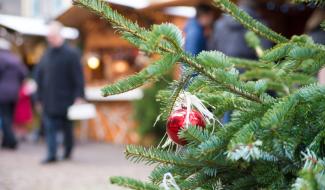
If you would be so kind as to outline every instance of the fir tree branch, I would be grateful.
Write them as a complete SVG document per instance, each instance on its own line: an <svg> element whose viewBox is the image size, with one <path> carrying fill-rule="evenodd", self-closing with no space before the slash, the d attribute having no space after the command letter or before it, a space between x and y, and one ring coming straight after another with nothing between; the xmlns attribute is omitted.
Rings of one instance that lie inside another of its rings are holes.
<svg viewBox="0 0 325 190"><path fill-rule="evenodd" d="M274 62L281 59L285 57L293 46L292 44L288 43L281 43L266 51L261 58L261 61L266 62Z"/></svg>
<svg viewBox="0 0 325 190"><path fill-rule="evenodd" d="M186 129L182 130L179 135L180 138L184 138L185 139L189 142L197 143L201 143L205 141L209 136L208 131L203 129L199 127L193 126L191 126Z"/></svg>
<svg viewBox="0 0 325 190"><path fill-rule="evenodd" d="M139 146L130 145L126 147L126 149L125 153L127 158L137 163L138 162L146 162L146 164L152 164L157 163L170 164L185 167L196 167L201 165L201 163L192 161L188 162L185 160L183 158L180 154L177 154L163 150L158 149L150 148L147 149L140 146Z"/></svg>
<svg viewBox="0 0 325 190"><path fill-rule="evenodd" d="M182 183L180 184L180 188L183 189L190 190L194 190L198 188L198 187L202 187L205 184L209 183L210 180L212 180L214 179L210 177L205 175L201 172L193 175L187 179Z"/></svg>
<svg viewBox="0 0 325 190"><path fill-rule="evenodd" d="M258 129L260 124L260 123L259 119L254 119L256 120L253 120L249 123L245 125L238 131L234 134L230 141L230 142L231 149L235 149L238 144L248 144L253 142L256 140L254 135Z"/></svg>
<svg viewBox="0 0 325 190"><path fill-rule="evenodd" d="M197 59L201 65L202 65L206 68L216 68L225 69L225 70L230 68L233 66L230 61L229 61L227 56L225 56L222 52L216 51L202 51L197 57Z"/></svg>
<svg viewBox="0 0 325 190"><path fill-rule="evenodd" d="M163 114L163 119L167 120L167 118L171 115L176 103L178 98L179 98L180 93L184 90L185 85L187 85L191 78L192 77L191 74L185 74L183 78L178 82L177 83L176 87L168 98L168 100L165 100L165 102L164 106L161 107L161 110Z"/></svg>
<svg viewBox="0 0 325 190"><path fill-rule="evenodd" d="M219 129L215 134L205 141L203 142L198 146L199 152L197 155L197 159L203 158L206 156L216 154L219 152L225 151L228 144L230 140L230 138L246 124L251 122L252 120L256 118L261 117L268 107L268 106L260 106L250 111L241 111L235 112L232 114L232 118L231 122L224 127Z"/></svg>
<svg viewBox="0 0 325 190"><path fill-rule="evenodd" d="M273 105L271 109L267 111L262 119L261 124L263 127L267 127L274 128L280 127L281 122L285 120L288 114L290 114L290 111L294 109L295 107L299 102L299 101L297 98L293 97L287 97L285 98L274 105Z"/></svg>
<svg viewBox="0 0 325 190"><path fill-rule="evenodd" d="M74 0L74 3L78 5L83 6L91 10L107 20L112 23L113 27L118 29L122 34L127 33L124 36L131 38L131 42L135 42L133 38L132 40L132 36L136 36L134 37L141 40L138 45L140 47L146 46L147 36L150 36L147 30L138 26L138 25L126 19L118 13L110 8L106 3L101 0ZM172 49L165 46L160 45L158 46L161 51L175 55L180 55L180 61L181 61L187 64L203 75L207 76L211 80L225 87L228 91L239 95L249 100L257 102L262 103L261 99L256 95L245 92L242 91L230 84L226 84L216 76L206 71L203 66L198 63L195 58L187 54L183 51L182 52L178 52ZM159 54L160 50L151 50Z"/></svg>
<svg viewBox="0 0 325 190"><path fill-rule="evenodd" d="M253 69L260 68L271 69L273 65L271 64L265 64L258 61L246 59L230 57L228 57L228 60L237 67L247 69Z"/></svg>
<svg viewBox="0 0 325 190"><path fill-rule="evenodd" d="M272 41L276 43L283 43L288 41L288 39L287 39L281 35L273 31L263 24L257 21L250 16L245 12L241 10L234 4L228 0L213 0L215 6L216 6L225 12L229 14L249 30L250 30L263 37Z"/></svg>
<svg viewBox="0 0 325 190"><path fill-rule="evenodd" d="M321 150L322 148L322 144L324 144L325 134L325 129L321 131L315 136L315 137L308 147L310 147L308 148L318 154L322 154L320 153L325 150Z"/></svg>
<svg viewBox="0 0 325 190"><path fill-rule="evenodd" d="M159 189L158 185L163 176L167 171L172 172L178 184L183 184L185 189L199 188L212 189L212 184L219 178L224 182L226 189L287 189L297 175L304 162L298 153L308 147L315 151L317 156L324 154L324 144L325 108L325 88L317 85L311 85L301 88L301 84L310 83L313 72L325 65L325 46L316 44L307 36L295 36L289 41L251 18L227 0L214 0L221 8L229 13L251 30L278 43L276 47L266 52L261 58L262 62L227 57L219 52L204 52L196 58L184 52L180 47L183 42L179 31L175 26L167 24L157 25L149 30L140 27L106 6L106 2L99 0L78 0L79 5L85 6L109 20L122 36L141 49L151 53L161 54L164 60L145 69L137 75L106 88L108 94L119 93L131 89L160 76L163 70L167 70L178 60L190 66L193 71L200 74L193 83L189 85L189 91L197 95L222 113L228 109L234 109L231 122L222 128L218 128L211 134L207 128L203 131L194 127L181 132L181 137L185 137L189 142L181 152L166 151L152 148L143 148L136 146L128 146L126 150L126 157L136 162L144 161L148 164L161 163L162 167L158 168L152 176L153 183L144 183L126 178L113 178L111 182L135 189ZM315 187L323 187L325 162L313 155L305 157L307 169L301 173L295 184L306 187L302 185L312 182ZM249 149L252 141L257 139L263 141L254 152L260 154L257 160L250 162L229 162L224 154L227 148L234 148L238 143ZM273 98L265 93L271 82L286 86L287 94L281 98ZM172 87L177 91L170 101L171 91L163 95L165 101L171 102L172 107L183 88L191 76L185 74L185 78ZM248 69L250 73L239 75L237 70L233 69L234 64ZM269 76L270 83L260 80L264 75ZM246 77L247 83L240 80L239 76ZM177 54L177 60L167 61ZM322 165L314 166L317 161ZM258 44L254 39L251 44Z"/></svg>
<svg viewBox="0 0 325 190"><path fill-rule="evenodd" d="M292 0L293 2L298 3L311 3L321 6L325 5L325 0Z"/></svg>
<svg viewBox="0 0 325 190"><path fill-rule="evenodd" d="M158 185L160 184L162 179L163 179L164 174L168 173L169 172L173 174L173 175L175 179L175 173L171 171L173 170L175 166L167 165L158 165L158 166L154 168L154 169L151 173L149 177L150 181L155 184Z"/></svg>
<svg viewBox="0 0 325 190"><path fill-rule="evenodd" d="M185 62L187 63L200 73L204 75L209 79L224 87L225 89L226 90L230 92L238 95L241 96L246 99L259 103L263 103L263 102L258 96L254 94L248 93L237 88L231 84L225 83L224 82L224 81L218 78L218 75L214 75L211 73L206 71L203 66L197 63L196 60L188 55L184 55L186 56L181 56L181 59Z"/></svg>
<svg viewBox="0 0 325 190"><path fill-rule="evenodd" d="M256 178L252 176L244 176L244 177L236 179L236 181L231 185L232 186L228 188L230 189L234 189L238 190L245 189L254 189L258 188L256 186Z"/></svg>
<svg viewBox="0 0 325 190"><path fill-rule="evenodd" d="M147 183L142 182L131 178L123 177L111 177L110 180L111 183L114 184L128 188L136 190L164 190L153 184Z"/></svg>
<svg viewBox="0 0 325 190"><path fill-rule="evenodd" d="M130 76L124 79L120 80L113 84L105 87L102 90L102 94L103 96L107 96L122 93L139 87L145 84L162 76L163 75L172 68L173 64L177 61L179 57L177 56L172 55L168 54L169 55L163 55L164 57L160 60L155 63L150 65L146 68L137 74L135 75Z"/></svg>
<svg viewBox="0 0 325 190"><path fill-rule="evenodd" d="M199 154L196 156L199 158L203 158L208 155L214 153L221 151L226 145L228 141L229 140L225 140L227 139L223 137L219 137L215 135L215 136L210 137L210 138L199 145Z"/></svg>
<svg viewBox="0 0 325 190"><path fill-rule="evenodd" d="M84 7L88 9L109 21L112 25L115 28L122 33L127 32L140 39L146 39L142 36L148 35L146 29L141 27L137 24L127 19L126 19L122 16L116 11L111 8L111 7L106 4L108 3L102 0L73 0L73 4Z"/></svg>
<svg viewBox="0 0 325 190"><path fill-rule="evenodd" d="M249 47L253 48L255 51L257 56L260 57L262 56L264 52L262 46L261 47L261 42L257 35L253 32L252 31L248 31L247 33L246 31L245 37L246 43L247 43Z"/></svg>
<svg viewBox="0 0 325 190"><path fill-rule="evenodd" d="M164 174L168 173L168 172L172 174L176 181L176 182L184 180L190 176L196 171L198 170L197 168L179 167L180 166L170 165L159 165L152 171L150 175L150 179L154 184L159 185L161 182L163 178Z"/></svg>

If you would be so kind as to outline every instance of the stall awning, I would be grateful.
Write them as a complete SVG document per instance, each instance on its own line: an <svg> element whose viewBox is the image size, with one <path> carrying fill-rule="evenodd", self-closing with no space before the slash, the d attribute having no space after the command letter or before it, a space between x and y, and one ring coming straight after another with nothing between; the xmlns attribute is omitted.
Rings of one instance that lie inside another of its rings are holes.
<svg viewBox="0 0 325 190"><path fill-rule="evenodd" d="M48 32L48 25L45 20L41 19L32 18L15 16L9 15L4 15L0 14L0 26L13 30L19 33L24 35L41 36L46 36ZM79 34L78 30L74 28L68 27L64 27L62 31L62 35L67 39L74 39L78 38Z"/></svg>
<svg viewBox="0 0 325 190"><path fill-rule="evenodd" d="M163 8L167 8L164 10L162 10L165 14L170 15L186 17L193 17L195 14L195 10L192 6L193 6L199 3L199 0L189 1L187 0L157 0L155 1L145 0L129 1L121 0L105 0L109 3L130 7L135 9L144 10L151 10ZM208 2L211 0L200 0L202 2Z"/></svg>
<svg viewBox="0 0 325 190"><path fill-rule="evenodd" d="M112 95L107 97L103 97L101 94L101 87L86 87L85 90L85 95L87 100L90 101L131 101L138 100L143 98L143 93L142 89L138 88L127 92L115 95Z"/></svg>

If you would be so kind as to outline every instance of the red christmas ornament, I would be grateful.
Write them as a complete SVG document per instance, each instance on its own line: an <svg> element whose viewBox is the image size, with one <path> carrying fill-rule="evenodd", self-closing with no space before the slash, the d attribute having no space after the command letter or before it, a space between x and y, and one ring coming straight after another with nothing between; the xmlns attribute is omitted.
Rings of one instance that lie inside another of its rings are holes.
<svg viewBox="0 0 325 190"><path fill-rule="evenodd" d="M167 125L167 133L170 139L171 139L176 143L180 145L184 145L188 143L183 139L181 139L177 136L182 127L183 128L184 128L186 124L185 120L186 118L187 110L186 108L182 108L173 112L171 116L168 118ZM203 128L205 128L205 122L203 117L201 113L193 109L190 111L189 118L189 126L199 126Z"/></svg>

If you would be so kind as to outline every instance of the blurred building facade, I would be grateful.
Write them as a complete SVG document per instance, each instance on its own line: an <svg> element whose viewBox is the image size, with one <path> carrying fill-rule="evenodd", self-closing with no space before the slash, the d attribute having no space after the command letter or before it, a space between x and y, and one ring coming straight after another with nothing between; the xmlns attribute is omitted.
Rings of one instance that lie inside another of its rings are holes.
<svg viewBox="0 0 325 190"><path fill-rule="evenodd" d="M0 2L0 13L3 14L7 14L20 15L21 11L21 1L23 0L3 0L1 1Z"/></svg>
<svg viewBox="0 0 325 190"><path fill-rule="evenodd" d="M71 6L71 0L1 0L0 3L0 13L3 14L16 15L18 16L33 17L45 18L46 19L54 17L64 10L70 6Z"/></svg>

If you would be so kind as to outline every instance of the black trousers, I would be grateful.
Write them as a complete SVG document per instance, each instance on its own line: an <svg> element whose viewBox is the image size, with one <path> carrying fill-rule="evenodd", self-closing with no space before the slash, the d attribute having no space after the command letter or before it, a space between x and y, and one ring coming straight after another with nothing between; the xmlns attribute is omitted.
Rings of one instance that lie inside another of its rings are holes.
<svg viewBox="0 0 325 190"><path fill-rule="evenodd" d="M45 136L47 144L47 159L55 159L57 155L57 144L58 146L57 137L57 131L62 130L64 134L64 157L69 158L71 154L73 147L74 143L73 130L72 122L70 121L65 117L62 117L52 116L44 113L43 118L45 130Z"/></svg>
<svg viewBox="0 0 325 190"><path fill-rule="evenodd" d="M12 103L0 103L0 126L3 134L3 138L1 146L5 148L16 148L17 142L12 128L14 111L15 107L15 103L11 102Z"/></svg>

